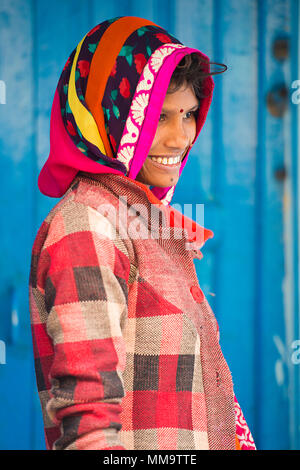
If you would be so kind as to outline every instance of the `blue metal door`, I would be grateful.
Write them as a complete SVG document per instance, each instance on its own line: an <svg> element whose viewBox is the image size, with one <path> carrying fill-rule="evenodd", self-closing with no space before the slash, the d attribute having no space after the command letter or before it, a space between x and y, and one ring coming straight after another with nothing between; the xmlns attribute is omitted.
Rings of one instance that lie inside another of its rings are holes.
<svg viewBox="0 0 300 470"><path fill-rule="evenodd" d="M292 325L298 310L288 308L288 299L291 292L288 262L293 227L286 222L291 209L286 205L292 174L288 169L292 156L292 129L289 125L292 109L288 94L296 61L297 24L291 20L298 16L297 3L283 0L241 2L232 0L228 1L201 2L191 18L181 15L180 37L205 51L214 60L228 65L228 71L223 75L215 78L215 94L210 115L181 182L181 193L176 192L176 198L194 204L201 201L205 207L205 225L215 231L215 239L204 248L205 257L197 264L198 273L206 294L210 299L220 326L222 348L231 370L237 395L258 447L266 449L286 449L297 445L296 412L297 406L293 397L291 380L294 374L300 373L291 362L290 348L293 334L297 334ZM185 7L192 6L192 2L185 2Z"/></svg>
<svg viewBox="0 0 300 470"><path fill-rule="evenodd" d="M43 0L2 0L0 8L0 92L1 186L2 228L0 234L3 255L0 262L0 342L0 412L1 418L0 449L44 449L43 428L34 375L27 293L32 242L42 221L57 201L40 195L37 186L38 174L49 152L49 128L52 99L59 76L69 54L89 29L107 18L125 15L132 15L147 18L166 28L187 45L199 48L213 61L227 64L228 72L215 78L215 92L208 118L175 192L173 204L204 204L204 225L216 233L203 250L204 258L195 262L201 285L216 315L220 327L222 348L232 373L235 390L258 448L269 449L299 448L299 369L291 360L291 344L298 339L297 242L298 199L297 192L297 171L298 113L290 98L291 83L298 78L298 2L294 0L161 0L127 1L68 0L47 2Z"/></svg>

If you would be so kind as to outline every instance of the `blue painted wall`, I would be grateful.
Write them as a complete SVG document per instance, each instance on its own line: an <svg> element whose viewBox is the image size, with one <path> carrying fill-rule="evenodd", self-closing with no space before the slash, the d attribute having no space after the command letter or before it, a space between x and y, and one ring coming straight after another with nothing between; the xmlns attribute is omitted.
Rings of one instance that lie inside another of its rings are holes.
<svg viewBox="0 0 300 470"><path fill-rule="evenodd" d="M204 225L214 231L215 237L205 246L203 259L195 264L201 285L214 310L220 326L222 348L232 373L236 393L258 447L262 449L279 449L300 448L299 427L299 364L292 357L294 341L299 339L298 264L298 222L299 218L298 171L299 112L297 105L291 101L291 83L300 78L298 59L299 6L296 0L162 0L126 1L64 0L0 0L0 199L2 212L0 238L2 250L0 261L0 412L1 419L0 449L43 449L44 445L40 407L35 385L28 306L28 280L32 243L42 220L57 201L41 195L37 187L38 174L49 152L49 124L52 99L59 76L69 54L89 29L107 18L129 14L148 18L167 29L186 44L203 50L213 61L226 63L229 71L215 78L215 93L207 121L176 190L173 204L204 204ZM287 89L287 109L281 117L273 116L267 105L268 93L280 85ZM288 39L289 51L285 59L279 60L273 53L274 39L283 37ZM286 177L280 180L280 172L284 168Z"/></svg>

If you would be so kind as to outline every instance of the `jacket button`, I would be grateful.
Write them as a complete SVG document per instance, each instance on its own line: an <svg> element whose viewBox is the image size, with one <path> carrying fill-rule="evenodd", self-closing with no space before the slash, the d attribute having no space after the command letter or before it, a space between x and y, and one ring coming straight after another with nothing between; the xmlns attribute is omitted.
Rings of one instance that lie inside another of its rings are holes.
<svg viewBox="0 0 300 470"><path fill-rule="evenodd" d="M194 299L197 303L200 303L204 301L204 296L203 292L200 287L196 286L192 286L190 289L192 295Z"/></svg>

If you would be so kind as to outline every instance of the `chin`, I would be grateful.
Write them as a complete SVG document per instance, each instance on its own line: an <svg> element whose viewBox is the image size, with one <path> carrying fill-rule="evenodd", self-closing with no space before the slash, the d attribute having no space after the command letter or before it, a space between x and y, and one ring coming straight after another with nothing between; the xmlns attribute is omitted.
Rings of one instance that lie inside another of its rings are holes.
<svg viewBox="0 0 300 470"><path fill-rule="evenodd" d="M178 180L178 179L173 178L175 179L172 181L156 181L149 184L152 186L157 186L155 187L165 188L173 186L177 184Z"/></svg>
<svg viewBox="0 0 300 470"><path fill-rule="evenodd" d="M175 186L177 184L177 180L176 182L170 182L163 185L160 187L164 187L165 188Z"/></svg>

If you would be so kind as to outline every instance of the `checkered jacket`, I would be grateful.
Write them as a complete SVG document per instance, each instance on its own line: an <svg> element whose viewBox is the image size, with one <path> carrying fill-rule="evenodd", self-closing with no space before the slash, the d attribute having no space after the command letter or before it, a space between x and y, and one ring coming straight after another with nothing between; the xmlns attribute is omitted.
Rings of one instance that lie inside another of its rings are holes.
<svg viewBox="0 0 300 470"><path fill-rule="evenodd" d="M217 322L197 281L193 260L200 251L187 249L187 233L163 224L163 209L154 206L143 189L136 182L117 175L90 175L80 172L65 195L50 212L40 227L33 246L29 290L30 311L37 382L44 420L47 449L173 449L178 450L255 448L253 440L233 392L231 376L219 346Z"/></svg>

